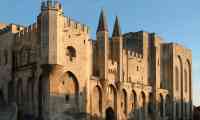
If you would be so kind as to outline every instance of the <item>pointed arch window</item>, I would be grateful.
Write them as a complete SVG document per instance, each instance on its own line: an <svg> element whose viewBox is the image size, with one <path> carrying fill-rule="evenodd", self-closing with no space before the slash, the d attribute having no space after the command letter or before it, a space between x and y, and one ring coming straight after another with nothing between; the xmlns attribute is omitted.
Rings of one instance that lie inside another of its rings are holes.
<svg viewBox="0 0 200 120"><path fill-rule="evenodd" d="M66 54L69 58L70 61L74 61L73 60L76 56L76 49L74 47L70 46L68 46L67 49Z"/></svg>

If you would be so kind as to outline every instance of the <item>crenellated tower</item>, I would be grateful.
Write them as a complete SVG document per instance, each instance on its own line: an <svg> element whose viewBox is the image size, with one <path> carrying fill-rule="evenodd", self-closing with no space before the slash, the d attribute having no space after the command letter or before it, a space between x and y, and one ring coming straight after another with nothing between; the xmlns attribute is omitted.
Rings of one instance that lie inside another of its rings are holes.
<svg viewBox="0 0 200 120"><path fill-rule="evenodd" d="M96 34L97 40L97 52L98 50L97 55L98 53L97 57L97 61L98 65L97 70L98 68L97 72L98 71L100 77L104 79L107 79L108 67L109 50L109 37L108 28L105 15L103 10L102 10L100 15L99 22Z"/></svg>
<svg viewBox="0 0 200 120"><path fill-rule="evenodd" d="M120 82L122 79L122 58L123 52L122 54L123 50L122 52L123 46L123 39L120 26L119 20L117 16L116 17L116 18L113 31L112 36L112 59L118 63L118 74L119 72L118 77Z"/></svg>
<svg viewBox="0 0 200 120"><path fill-rule="evenodd" d="M62 43L63 33L64 19L62 7L61 3L58 1L47 0L41 3L41 12L38 17L39 34L39 37L41 41L41 51L42 63L47 64L60 64L61 59L60 57L62 53L62 49L63 47Z"/></svg>

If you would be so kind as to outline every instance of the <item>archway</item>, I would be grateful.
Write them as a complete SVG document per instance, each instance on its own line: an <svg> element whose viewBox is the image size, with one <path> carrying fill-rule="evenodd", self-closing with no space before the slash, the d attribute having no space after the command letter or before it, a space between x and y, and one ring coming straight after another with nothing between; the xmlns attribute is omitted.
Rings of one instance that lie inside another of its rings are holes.
<svg viewBox="0 0 200 120"><path fill-rule="evenodd" d="M144 92L141 92L140 99L141 104L140 102L141 109L140 107L140 118L143 120L145 120L146 106L146 97Z"/></svg>
<svg viewBox="0 0 200 120"><path fill-rule="evenodd" d="M108 106L111 106L114 110L115 111L117 107L117 93L115 87L113 85L109 85L108 88L108 95L107 99L108 99L110 105Z"/></svg>
<svg viewBox="0 0 200 120"><path fill-rule="evenodd" d="M135 91L133 90L131 93L130 97L131 107L129 110L130 110L128 114L130 116L128 116L130 120L133 120L137 118L137 108L136 110L137 104L137 96Z"/></svg>
<svg viewBox="0 0 200 120"><path fill-rule="evenodd" d="M127 94L124 88L121 93L121 107L122 111L126 116L127 112Z"/></svg>
<svg viewBox="0 0 200 120"><path fill-rule="evenodd" d="M93 88L92 101L92 108L93 114L94 112L97 116L101 114L102 110L102 95L101 88L99 86L95 86L94 90Z"/></svg>
<svg viewBox="0 0 200 120"><path fill-rule="evenodd" d="M153 120L153 116L154 114L153 113L155 112L153 100L153 93L149 93L148 98L149 98L148 107L148 116L150 120Z"/></svg>
<svg viewBox="0 0 200 120"><path fill-rule="evenodd" d="M164 99L161 93L160 95L160 99L159 103L160 111L160 116L163 117L164 115Z"/></svg>
<svg viewBox="0 0 200 120"><path fill-rule="evenodd" d="M106 119L104 120L116 120L115 117L115 113L113 109L111 108L113 107L108 107L106 110Z"/></svg>
<svg viewBox="0 0 200 120"><path fill-rule="evenodd" d="M171 107L170 96L168 94L166 97L166 102L165 106L166 110L166 114L170 119L171 115Z"/></svg>
<svg viewBox="0 0 200 120"><path fill-rule="evenodd" d="M79 112L79 85L78 81L76 77L72 72L69 71L65 73L61 78L59 82L59 89L58 93L60 97L61 101L64 101L59 104L63 106L62 107L61 109L64 111L71 112ZM62 105L64 104L70 106L67 108Z"/></svg>

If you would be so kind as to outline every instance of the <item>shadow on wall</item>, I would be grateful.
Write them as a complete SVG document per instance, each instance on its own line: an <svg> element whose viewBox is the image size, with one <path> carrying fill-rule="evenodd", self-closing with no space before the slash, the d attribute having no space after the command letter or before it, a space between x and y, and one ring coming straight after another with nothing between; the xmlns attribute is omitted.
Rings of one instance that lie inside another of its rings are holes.
<svg viewBox="0 0 200 120"><path fill-rule="evenodd" d="M194 106L193 115L193 120L200 120L200 106L198 107Z"/></svg>
<svg viewBox="0 0 200 120"><path fill-rule="evenodd" d="M132 111L128 112L125 119L119 119L122 120L147 120L146 118L148 118L148 120L156 120L154 119L165 120L172 120L174 115L175 118L176 116L175 120L180 120L184 118L186 120L191 120L192 116L191 115L190 117L191 113L190 103L187 102L178 101L171 103L161 102L157 102L157 104L156 105L150 102L151 103L145 104L147 103L142 103L144 107L142 107L138 108L133 106L129 106L127 107L132 107ZM82 112L76 111L78 112L68 111L63 112L64 117L65 116L68 116L69 119L66 120L116 120L115 111L109 108L104 111L103 111L105 115L103 119L102 116L98 116L97 114L89 114ZM43 120L27 114L23 114L26 112L20 111L19 110L18 116L18 120ZM200 120L200 108L195 108L194 111L194 120ZM6 103L4 99L4 96L2 91L0 91L0 97L1 105L6 105L1 103ZM5 109L0 109L0 111L4 111ZM121 114L126 114L126 112L122 112ZM155 109L156 107L154 106L157 106L157 110ZM80 98L80 93L79 96ZM2 106L0 107L1 108L2 108Z"/></svg>

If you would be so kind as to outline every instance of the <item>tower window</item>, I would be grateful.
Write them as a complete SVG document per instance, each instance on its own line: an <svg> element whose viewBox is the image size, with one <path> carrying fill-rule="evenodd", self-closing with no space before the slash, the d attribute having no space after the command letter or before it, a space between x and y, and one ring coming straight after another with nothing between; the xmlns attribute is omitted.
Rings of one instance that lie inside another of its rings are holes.
<svg viewBox="0 0 200 120"><path fill-rule="evenodd" d="M139 66L137 66L137 71L139 71Z"/></svg>
<svg viewBox="0 0 200 120"><path fill-rule="evenodd" d="M66 53L68 57L69 55L69 60L72 61L74 60L72 59L76 57L76 51L74 47L70 46L68 46L67 49L67 53Z"/></svg>

